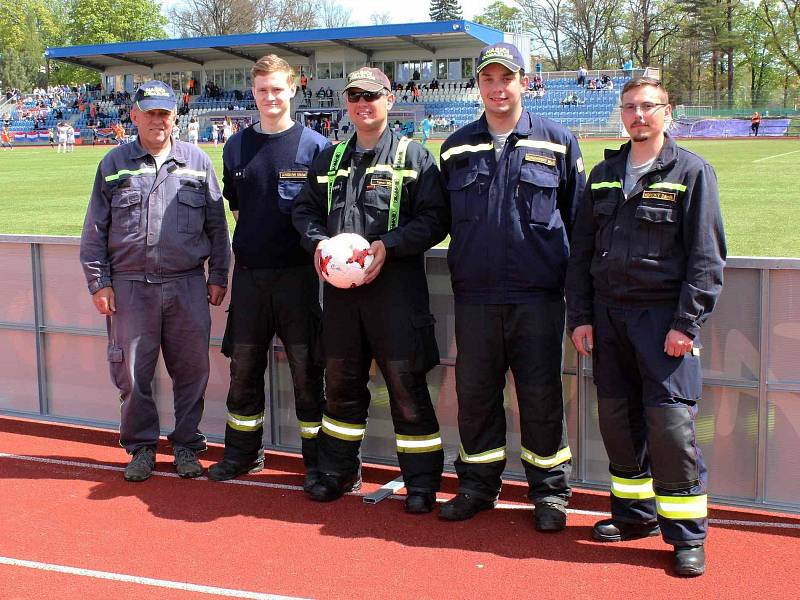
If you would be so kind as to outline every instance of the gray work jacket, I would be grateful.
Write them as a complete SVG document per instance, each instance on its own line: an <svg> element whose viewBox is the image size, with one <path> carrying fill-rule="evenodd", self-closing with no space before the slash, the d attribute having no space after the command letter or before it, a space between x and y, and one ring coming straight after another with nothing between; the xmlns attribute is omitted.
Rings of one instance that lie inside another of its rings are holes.
<svg viewBox="0 0 800 600"><path fill-rule="evenodd" d="M90 293L111 285L113 278L161 283L169 279L203 273L204 261L209 260L208 283L226 287L230 258L230 245L222 195L209 157L193 145L173 139L171 151L161 168L157 172L154 158L136 141L116 148L108 152L99 165L81 236L80 258Z"/></svg>

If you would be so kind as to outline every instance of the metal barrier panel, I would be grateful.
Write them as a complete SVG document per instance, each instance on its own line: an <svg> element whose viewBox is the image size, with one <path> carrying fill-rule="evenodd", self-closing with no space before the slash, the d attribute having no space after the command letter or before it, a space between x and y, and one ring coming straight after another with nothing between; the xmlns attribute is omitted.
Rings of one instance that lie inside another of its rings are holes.
<svg viewBox="0 0 800 600"><path fill-rule="evenodd" d="M709 464L711 495L720 502L800 511L800 369L795 365L800 355L800 259L731 258L725 273L725 288L712 319L703 328L704 395L697 423L698 442ZM0 235L0 276L11 291L0 312L0 413L116 428L119 416L118 393L111 383L106 356L105 319L94 312L78 262L78 238ZM597 406L590 361L579 360L570 343L565 341L563 369L564 394L575 482L590 487L608 487L607 459L597 424ZM426 265L442 363L427 376L441 426L447 463L451 464L458 452L457 406L454 371L456 353L452 293L444 250L429 251ZM298 451L300 442L294 410L292 384L286 357L276 339L264 385L269 402L264 441L267 447ZM227 313L212 306L211 373L202 428L211 440L223 440L230 362L218 352ZM367 459L396 464L395 443L386 388L379 371L373 365L370 387L373 399L363 453ZM508 429L508 460L506 478L525 478L519 456L519 418L512 378L509 374L504 396ZM160 360L153 384L163 432L173 425L171 380Z"/></svg>

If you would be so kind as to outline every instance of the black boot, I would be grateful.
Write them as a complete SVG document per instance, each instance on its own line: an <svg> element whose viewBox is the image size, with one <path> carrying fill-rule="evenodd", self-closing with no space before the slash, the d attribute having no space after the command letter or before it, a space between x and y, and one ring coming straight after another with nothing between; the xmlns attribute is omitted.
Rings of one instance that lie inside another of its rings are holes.
<svg viewBox="0 0 800 600"><path fill-rule="evenodd" d="M675 546L674 557L674 572L678 575L688 577L694 577L702 575L705 570L705 558L704 547L702 546Z"/></svg>
<svg viewBox="0 0 800 600"><path fill-rule="evenodd" d="M340 476L329 474L323 474L317 483L310 490L309 495L312 500L319 502L328 502L336 500L346 493L360 490L362 481L359 473Z"/></svg>
<svg viewBox="0 0 800 600"><path fill-rule="evenodd" d="M660 533L660 527L656 522L646 523L631 523L616 521L613 519L607 519L596 522L592 531L592 537L597 540L605 542L615 542L642 538L659 535Z"/></svg>
<svg viewBox="0 0 800 600"><path fill-rule="evenodd" d="M436 502L436 494L432 492L422 492L416 491L414 492L409 492L405 500L405 512L412 514L426 514L431 512Z"/></svg>
<svg viewBox="0 0 800 600"><path fill-rule="evenodd" d="M446 520L459 521L470 519L479 512L494 508L496 501L477 497L468 493L458 493L455 497L444 504L440 509L439 517Z"/></svg>

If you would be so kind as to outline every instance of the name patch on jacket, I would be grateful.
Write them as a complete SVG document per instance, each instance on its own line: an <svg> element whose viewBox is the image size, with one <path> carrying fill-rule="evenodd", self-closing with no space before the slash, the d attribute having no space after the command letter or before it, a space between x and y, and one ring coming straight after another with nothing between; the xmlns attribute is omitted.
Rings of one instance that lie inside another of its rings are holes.
<svg viewBox="0 0 800 600"><path fill-rule="evenodd" d="M645 190L641 199L646 200L650 199L671 202L676 202L677 196L677 192L665 191Z"/></svg>
<svg viewBox="0 0 800 600"><path fill-rule="evenodd" d="M375 187L392 187L392 181L390 178L373 176L370 180L369 184L367 185L366 189L370 190L375 189Z"/></svg>
<svg viewBox="0 0 800 600"><path fill-rule="evenodd" d="M524 159L524 160L528 162L532 162L537 164L541 164L552 167L556 166L556 160L554 157L550 157L537 154L530 153L526 153Z"/></svg>
<svg viewBox="0 0 800 600"><path fill-rule="evenodd" d="M279 179L306 179L307 171L297 170L279 170Z"/></svg>

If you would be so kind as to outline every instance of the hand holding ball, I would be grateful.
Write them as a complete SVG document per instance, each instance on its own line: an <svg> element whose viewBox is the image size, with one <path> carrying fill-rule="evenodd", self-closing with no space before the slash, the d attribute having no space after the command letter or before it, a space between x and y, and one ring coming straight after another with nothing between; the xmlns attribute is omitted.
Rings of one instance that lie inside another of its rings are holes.
<svg viewBox="0 0 800 600"><path fill-rule="evenodd" d="M371 245L362 237L353 233L342 233L320 244L319 267L325 281L338 288L346 289L356 287L363 283L365 276L364 272L373 260L373 256L367 253Z"/></svg>

